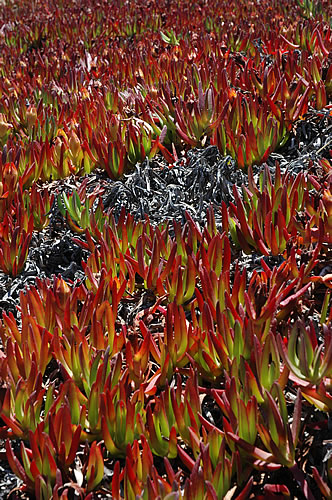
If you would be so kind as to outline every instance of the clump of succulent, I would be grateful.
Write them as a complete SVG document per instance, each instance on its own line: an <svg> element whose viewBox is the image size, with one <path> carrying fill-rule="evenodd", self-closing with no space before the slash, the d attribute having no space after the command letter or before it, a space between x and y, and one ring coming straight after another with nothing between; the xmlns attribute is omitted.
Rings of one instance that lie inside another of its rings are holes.
<svg viewBox="0 0 332 500"><path fill-rule="evenodd" d="M72 240L85 250L82 281L75 283L62 277L40 278L19 295L19 318L9 311L2 311L0 322L0 373L3 390L0 394L0 437L4 440L7 463L20 481L20 491L39 499L95 498L110 496L115 499L200 499L297 496L331 498L331 458L309 470L301 458L308 452L306 436L318 429L327 429L331 410L332 282L328 259L332 235L332 168L327 156L296 175L282 171L277 162L272 172L266 163L270 155L284 145L309 110L325 118L330 116L332 35L329 23L331 8L327 1L250 2L185 2L163 1L105 3L44 2L33 7L25 0L5 3L0 11L0 268L12 281L24 270L34 232L44 233L49 227L52 208L56 206L65 223L75 235ZM171 169L188 149L216 145L222 155L231 155L247 180L241 188L233 187L231 203L221 202L221 227L217 227L213 208L208 209L206 226L200 228L188 214L183 225L176 221L153 225L147 216L140 222L123 208L118 218L102 204L103 185L90 190L87 178L75 189L54 193L47 187L72 175L78 178L99 169L109 182L119 182L138 165L161 155ZM243 253L259 259L253 273L241 268L236 259ZM287 484L277 484L274 471L289 469ZM258 175L254 166L263 164Z"/></svg>

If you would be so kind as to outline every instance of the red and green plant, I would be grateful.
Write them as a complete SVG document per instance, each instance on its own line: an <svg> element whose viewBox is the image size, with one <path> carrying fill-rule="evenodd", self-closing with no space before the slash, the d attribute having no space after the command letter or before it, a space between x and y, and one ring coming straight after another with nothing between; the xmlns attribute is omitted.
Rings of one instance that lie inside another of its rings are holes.
<svg viewBox="0 0 332 500"><path fill-rule="evenodd" d="M84 281L78 285L59 277L40 279L20 293L17 314L3 309L0 321L0 436L5 442L5 454L10 468L21 481L20 490L39 499L95 498L110 495L116 499L200 499L296 496L331 498L331 459L310 469L302 459L315 430L328 430L332 406L331 339L332 312L331 301L332 174L328 143L320 160L312 159L297 176L263 165L256 176L256 166L271 160L270 154L283 147L309 113L319 119L330 120L332 38L329 2L305 0L281 2L198 2L150 1L147 10L140 1L81 4L48 1L32 5L25 0L3 2L0 15L0 269L12 281L24 270L34 232L47 230L55 203L74 236L73 241L85 250ZM137 164L163 156L169 169L185 160L186 150L215 144L222 155L231 155L248 180L239 191L234 185L230 204L221 203L221 226L210 207L205 226L200 229L187 212L185 225L175 221L153 226L148 218L138 222L123 208L118 219L103 206L104 185L90 191L87 178L66 192L51 194L52 182L83 176L101 168L107 180L120 182ZM235 261L243 253L260 257L251 273ZM274 484L274 471L289 469L294 479L285 485ZM126 322L120 310L128 307L135 312ZM145 307L145 294L152 298Z"/></svg>

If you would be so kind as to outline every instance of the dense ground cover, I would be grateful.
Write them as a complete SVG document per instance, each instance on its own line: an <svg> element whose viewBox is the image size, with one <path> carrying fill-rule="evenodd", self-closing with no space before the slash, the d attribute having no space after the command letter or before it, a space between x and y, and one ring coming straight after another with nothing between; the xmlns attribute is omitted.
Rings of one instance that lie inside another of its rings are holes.
<svg viewBox="0 0 332 500"><path fill-rule="evenodd" d="M332 66L331 7L327 1L245 2L103 1L33 2L6 0L0 11L0 305L3 311L0 323L0 469L3 473L1 489L5 498L67 499L78 498L150 499L291 498L330 498L332 485L331 430L332 336L332 204L331 125Z"/></svg>

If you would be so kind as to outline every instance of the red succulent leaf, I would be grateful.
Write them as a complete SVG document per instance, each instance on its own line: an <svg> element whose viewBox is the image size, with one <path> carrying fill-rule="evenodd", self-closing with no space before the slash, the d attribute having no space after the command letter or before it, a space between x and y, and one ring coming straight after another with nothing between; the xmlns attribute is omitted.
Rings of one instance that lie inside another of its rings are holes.
<svg viewBox="0 0 332 500"><path fill-rule="evenodd" d="M276 495L276 498L279 498L278 494L280 494L283 496L290 497L290 492L287 486L286 485L278 484L268 484L264 485L264 492L267 496L271 494Z"/></svg>
<svg viewBox="0 0 332 500"><path fill-rule="evenodd" d="M251 490L254 478L253 477L249 477L251 478L249 479L239 495L238 495L233 499L236 500L243 500L247 499Z"/></svg>
<svg viewBox="0 0 332 500"><path fill-rule="evenodd" d="M191 471L194 469L195 464L195 460L192 459L183 449L180 445L177 445L178 456L187 468Z"/></svg>
<svg viewBox="0 0 332 500"><path fill-rule="evenodd" d="M6 454L8 462L11 468L15 475L21 479L24 483L28 483L28 479L24 469L19 461L16 456L15 456L10 443L7 439L5 444L6 450Z"/></svg>

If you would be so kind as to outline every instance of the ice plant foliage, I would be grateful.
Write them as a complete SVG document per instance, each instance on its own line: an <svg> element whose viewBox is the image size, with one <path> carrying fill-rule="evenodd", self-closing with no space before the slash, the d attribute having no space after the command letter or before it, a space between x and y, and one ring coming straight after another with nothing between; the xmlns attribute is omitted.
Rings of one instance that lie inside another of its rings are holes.
<svg viewBox="0 0 332 500"><path fill-rule="evenodd" d="M74 283L59 276L37 281L20 293L18 314L3 310L0 322L0 437L4 440L6 458L23 491L38 499L98 498L212 500L224 498L274 498L278 493L297 496L330 498L332 489L331 459L326 454L327 467L305 467L302 459L311 429L327 429L332 408L332 309L331 305L332 171L327 144L323 159L311 161L298 175L283 171L277 162L273 171L265 163L271 153L284 146L308 110L328 118L332 91L330 4L326 1L249 2L180 2L151 0L145 10L141 1L84 3L45 1L32 8L27 0L3 4L0 13L0 269L11 280L23 271L34 232L46 230L55 206L74 235L73 241L85 251L82 282ZM90 192L87 177L77 189L49 193L47 183L100 170L109 181L119 181L138 164L161 154L171 167L187 149L215 144L222 155L230 154L247 179L240 189L233 185L230 203L220 204L221 225L217 227L214 209L208 208L206 225L199 228L188 212L184 224L174 221L152 225L147 215L141 222L123 208L118 218L102 204L103 185ZM274 471L284 468L294 476L286 485L274 484ZM240 254L256 257L255 269L241 269L237 259Z"/></svg>

